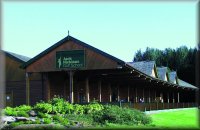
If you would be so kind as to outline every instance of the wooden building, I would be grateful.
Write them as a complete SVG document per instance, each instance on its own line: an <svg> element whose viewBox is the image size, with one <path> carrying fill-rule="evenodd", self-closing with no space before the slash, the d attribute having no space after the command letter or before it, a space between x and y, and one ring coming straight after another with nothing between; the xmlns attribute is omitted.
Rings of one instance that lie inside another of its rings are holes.
<svg viewBox="0 0 200 130"><path fill-rule="evenodd" d="M142 110L164 109L182 107L189 107L195 105L195 92L197 91L196 87L192 88L187 86L181 86L181 85L159 79L157 74L155 62L151 62L149 68L151 74L143 72L131 63L127 63L115 57L77 39L71 36L67 36L55 44L28 61L23 63L21 67L25 70L24 75L26 78L26 104L34 104L33 99L37 97L37 102L39 99L44 100L49 100L55 95L59 95L70 101L72 103L86 103L93 100L97 100L102 103L121 103ZM33 95L35 92L31 90L39 88L38 93L38 97ZM189 94L189 98L182 95ZM37 81L38 84L33 84ZM38 78L36 81L34 77Z"/></svg>
<svg viewBox="0 0 200 130"><path fill-rule="evenodd" d="M25 70L19 67L31 58L14 53L5 51L3 51L5 58L5 99L6 106L16 106L24 104L26 104L26 81ZM32 77L31 84L35 87L31 87L31 96L30 101L31 99L31 104L33 104L41 99L42 94L39 92L41 92L41 88L40 81L41 83L40 75L38 75L34 74L33 79Z"/></svg>

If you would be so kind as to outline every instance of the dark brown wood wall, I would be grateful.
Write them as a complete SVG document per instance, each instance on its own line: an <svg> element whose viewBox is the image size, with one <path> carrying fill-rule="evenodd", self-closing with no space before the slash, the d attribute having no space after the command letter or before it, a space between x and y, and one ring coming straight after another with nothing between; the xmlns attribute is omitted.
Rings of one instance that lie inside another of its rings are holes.
<svg viewBox="0 0 200 130"><path fill-rule="evenodd" d="M124 85L120 85L119 88L119 92L120 100L124 100L127 101L128 97L128 86Z"/></svg>
<svg viewBox="0 0 200 130"><path fill-rule="evenodd" d="M6 93L13 93L13 106L18 106L24 104L26 104L26 82L25 80L23 81L12 81L6 82ZM30 81L30 105L34 105L35 103L40 101L41 99L42 101L42 85L40 80L36 80L34 81Z"/></svg>
<svg viewBox="0 0 200 130"><path fill-rule="evenodd" d="M90 101L96 100L99 100L99 96L98 85L98 80L96 79L90 79L89 82L89 87Z"/></svg>
<svg viewBox="0 0 200 130"><path fill-rule="evenodd" d="M19 68L19 67L22 63L19 62L7 56L5 58L6 61L5 62L6 64L5 65L6 69L5 74L6 81L21 81L25 80L25 70Z"/></svg>
<svg viewBox="0 0 200 130"><path fill-rule="evenodd" d="M86 68L84 69L108 69L115 68L117 67L117 63L106 57L102 55L97 53L71 41L69 41L64 44L56 48L52 51L47 54L36 61L27 67L26 70L28 72L47 72L58 71L60 70L56 69L55 63L56 51L77 50L81 50L79 49L85 50L86 54Z"/></svg>
<svg viewBox="0 0 200 130"><path fill-rule="evenodd" d="M6 89L6 93L9 94L13 93L13 106L17 106L19 105L26 104L26 82L25 78L26 74L25 75L25 70L20 68L20 66L22 63L13 58L6 56L5 61L6 64L5 65L6 69L5 74L6 85L5 83ZM32 105L41 100L42 100L42 88L41 75L38 73L32 73L30 79L30 104Z"/></svg>
<svg viewBox="0 0 200 130"><path fill-rule="evenodd" d="M108 87L109 84L104 81L102 81L102 86L101 90L102 94L102 102L109 102L109 93L110 95L109 90L109 85Z"/></svg>

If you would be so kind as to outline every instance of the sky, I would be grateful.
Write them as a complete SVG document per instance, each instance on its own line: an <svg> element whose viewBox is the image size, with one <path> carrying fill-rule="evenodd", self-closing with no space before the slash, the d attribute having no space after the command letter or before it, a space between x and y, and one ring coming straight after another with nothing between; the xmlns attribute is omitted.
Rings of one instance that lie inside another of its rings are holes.
<svg viewBox="0 0 200 130"><path fill-rule="evenodd" d="M190 47L196 47L197 41L197 1L187 2L108 2L74 2L70 1L62 2L22 2L4 1L2 4L2 27L3 25L2 34L2 49L8 51L27 56L32 58L68 35L68 29L70 35L84 42L116 57L127 62L132 61L135 53L140 49L143 51L148 47L157 48L162 50L169 47L175 49L183 45Z"/></svg>

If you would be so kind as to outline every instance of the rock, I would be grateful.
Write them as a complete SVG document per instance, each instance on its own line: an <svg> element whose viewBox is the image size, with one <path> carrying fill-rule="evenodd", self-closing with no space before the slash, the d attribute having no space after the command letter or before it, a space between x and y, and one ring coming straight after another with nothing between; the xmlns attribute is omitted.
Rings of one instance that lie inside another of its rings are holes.
<svg viewBox="0 0 200 130"><path fill-rule="evenodd" d="M28 121L31 120L25 117L15 117L16 121Z"/></svg>
<svg viewBox="0 0 200 130"><path fill-rule="evenodd" d="M35 117L36 115L37 117L37 113L33 110L29 111L29 116Z"/></svg>
<svg viewBox="0 0 200 130"><path fill-rule="evenodd" d="M35 122L36 121L36 117L29 117L29 120Z"/></svg>
<svg viewBox="0 0 200 130"><path fill-rule="evenodd" d="M51 129L64 129L62 130L66 129L64 126L55 124L24 124L17 126L11 129L16 130L30 130L28 129L32 130L37 129L42 129L46 130Z"/></svg>
<svg viewBox="0 0 200 130"><path fill-rule="evenodd" d="M76 125L76 127L79 127L77 128L82 127L83 127L83 124L78 122Z"/></svg>
<svg viewBox="0 0 200 130"><path fill-rule="evenodd" d="M3 124L8 124L12 122L15 122L16 120L14 117L10 116L3 116L2 115L1 120Z"/></svg>

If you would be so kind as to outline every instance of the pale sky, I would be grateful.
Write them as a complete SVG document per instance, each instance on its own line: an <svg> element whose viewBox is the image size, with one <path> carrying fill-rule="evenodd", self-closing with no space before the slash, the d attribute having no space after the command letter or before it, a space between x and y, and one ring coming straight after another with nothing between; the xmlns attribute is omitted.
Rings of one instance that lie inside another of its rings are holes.
<svg viewBox="0 0 200 130"><path fill-rule="evenodd" d="M4 50L24 55L29 57L33 57L57 42L67 36L68 30L70 31L70 35L88 44L104 51L124 61L132 61L135 52L140 49L145 50L146 47L151 47L161 49L170 47L174 49L182 45L186 45L188 47L195 47L197 43L197 1L189 2L112 2L68 2L70 1L62 2L4 2L3 3L2 15L3 31L2 37L3 44L2 46Z"/></svg>

